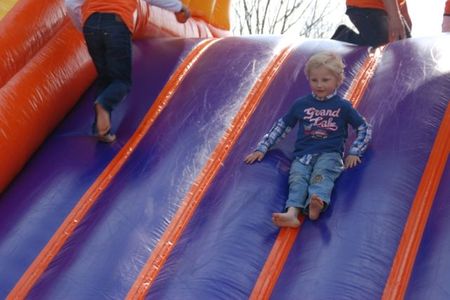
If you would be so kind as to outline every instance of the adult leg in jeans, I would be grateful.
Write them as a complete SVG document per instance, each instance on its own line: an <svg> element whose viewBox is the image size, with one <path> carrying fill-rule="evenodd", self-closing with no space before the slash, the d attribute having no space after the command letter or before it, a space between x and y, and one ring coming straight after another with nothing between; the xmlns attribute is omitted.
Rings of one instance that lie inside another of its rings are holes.
<svg viewBox="0 0 450 300"><path fill-rule="evenodd" d="M129 93L131 85L131 71L132 55L131 34L125 24L116 17L111 21L110 25L105 28L105 35L104 39L105 47L105 56L108 76L109 76L110 83L106 88L99 96L97 100L107 111L112 112L125 97Z"/></svg>
<svg viewBox="0 0 450 300"><path fill-rule="evenodd" d="M97 96L101 94L111 82L108 73L107 64L105 55L106 51L104 39L105 34L102 25L102 19L104 18L102 14L93 14L88 19L83 29L83 33L88 47L88 51L94 63L97 73L97 77L95 83L95 91ZM95 103L95 120L92 126L93 133L100 136L104 136L108 132L110 125L109 114L104 110L100 110Z"/></svg>
<svg viewBox="0 0 450 300"><path fill-rule="evenodd" d="M339 25L335 32L331 38L331 39L344 42L360 45L363 43L359 34L354 31L350 28L345 25Z"/></svg>
<svg viewBox="0 0 450 300"><path fill-rule="evenodd" d="M384 44L389 42L388 18L385 11L377 9L353 8L348 8L346 13L359 32L359 36L355 43L359 45L377 47Z"/></svg>
<svg viewBox="0 0 450 300"><path fill-rule="evenodd" d="M95 102L95 111L96 115L95 130L98 134L99 140L106 142L111 142L115 140L115 136L110 133L111 123L110 116L112 111L129 92L131 84L131 34L123 22L113 14L108 14L98 13L92 15L86 22L83 30L89 52L95 64L98 75L96 84L98 89L98 96Z"/></svg>

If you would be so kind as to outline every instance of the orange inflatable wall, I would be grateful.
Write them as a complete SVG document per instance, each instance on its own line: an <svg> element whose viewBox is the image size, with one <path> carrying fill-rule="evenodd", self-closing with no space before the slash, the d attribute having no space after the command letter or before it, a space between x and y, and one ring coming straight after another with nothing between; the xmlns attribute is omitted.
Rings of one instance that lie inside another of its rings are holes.
<svg viewBox="0 0 450 300"><path fill-rule="evenodd" d="M0 29L2 33L0 37L0 108L0 192L4 191L7 186L45 139L76 103L84 91L88 88L95 78L95 70L87 51L81 33L76 30L66 15L66 11L62 0L19 0L0 22ZM164 36L193 37L215 37L228 35L229 23L227 19L229 1L184 1L190 7L193 17L185 24L177 23L173 14L155 7L150 7L141 0L138 14L138 23L134 38L142 38Z"/></svg>

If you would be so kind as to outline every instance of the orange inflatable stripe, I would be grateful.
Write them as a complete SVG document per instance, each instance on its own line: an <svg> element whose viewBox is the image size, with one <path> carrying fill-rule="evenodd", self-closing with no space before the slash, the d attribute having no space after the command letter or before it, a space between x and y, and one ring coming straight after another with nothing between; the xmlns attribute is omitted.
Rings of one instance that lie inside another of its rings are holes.
<svg viewBox="0 0 450 300"><path fill-rule="evenodd" d="M386 48L386 46L382 46L375 49L375 52L369 54L369 58L365 60L361 68L358 73L355 77L351 86L345 95L344 99L345 98L352 102L354 107L358 107L361 100L365 92L378 64L383 52Z"/></svg>
<svg viewBox="0 0 450 300"><path fill-rule="evenodd" d="M303 215L299 216L300 225L298 229L290 228L281 228L276 240L259 276L249 299L253 300L270 299L271 294L280 275L289 254L301 229L303 223L305 219Z"/></svg>
<svg viewBox="0 0 450 300"><path fill-rule="evenodd" d="M184 199L175 215L158 243L152 253L132 287L127 295L127 299L144 299L171 252L194 214L196 209L201 201L203 196L214 179L233 146L236 142L274 77L278 72L281 65L284 62L291 51L291 48L287 48L279 54L271 61L266 69L261 76L261 80L257 80L257 84L251 90L245 102L229 127L228 131L216 147L207 164L202 170Z"/></svg>
<svg viewBox="0 0 450 300"><path fill-rule="evenodd" d="M94 78L95 72L89 59L81 37L71 26L64 26L47 45L32 58L23 69L12 78L0 90L0 160L2 165L0 175L0 192L7 186L10 181L20 170L29 158L48 135L77 101L79 97Z"/></svg>
<svg viewBox="0 0 450 300"><path fill-rule="evenodd" d="M66 242L97 200L126 162L150 128L156 119L168 104L173 94L181 83L193 65L199 58L204 51L211 45L214 40L207 40L202 42L189 54L169 80L146 115L136 131L127 143L105 169L82 197L44 248L22 276L6 299L24 299L33 287Z"/></svg>
<svg viewBox="0 0 450 300"><path fill-rule="evenodd" d="M408 217L400 243L384 290L382 299L387 300L404 299L417 254L434 199L436 193L448 158L450 147L450 105L447 103L447 108L439 129L419 186Z"/></svg>
<svg viewBox="0 0 450 300"><path fill-rule="evenodd" d="M1 30L0 43L0 88L23 67L54 35L59 30L63 24L64 18L64 10L61 8L62 4L62 0L47 0L43 1L29 0L20 0L1 21L0 26Z"/></svg>
<svg viewBox="0 0 450 300"><path fill-rule="evenodd" d="M286 228L282 228L279 233L270 253L256 282L250 298L252 300L269 299L272 293L278 279L281 273L285 263L304 221L304 217L299 215L300 225L298 229ZM380 59L383 48L382 48L365 60L363 65L353 80L345 98L349 99L352 102L354 106L358 106L366 90L371 78L373 77L374 71Z"/></svg>

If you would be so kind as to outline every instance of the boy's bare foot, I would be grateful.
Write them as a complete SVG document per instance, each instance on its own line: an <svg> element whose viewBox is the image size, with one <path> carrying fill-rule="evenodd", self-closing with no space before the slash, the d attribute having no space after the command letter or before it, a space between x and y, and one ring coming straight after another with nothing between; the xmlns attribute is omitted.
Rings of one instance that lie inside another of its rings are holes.
<svg viewBox="0 0 450 300"><path fill-rule="evenodd" d="M279 227L287 227L296 228L300 226L300 222L296 216L287 212L285 213L273 213L272 216L272 220L275 225Z"/></svg>
<svg viewBox="0 0 450 300"><path fill-rule="evenodd" d="M312 195L311 198L311 200L309 206L309 219L313 221L318 219L321 212L324 206L324 202L316 195Z"/></svg>

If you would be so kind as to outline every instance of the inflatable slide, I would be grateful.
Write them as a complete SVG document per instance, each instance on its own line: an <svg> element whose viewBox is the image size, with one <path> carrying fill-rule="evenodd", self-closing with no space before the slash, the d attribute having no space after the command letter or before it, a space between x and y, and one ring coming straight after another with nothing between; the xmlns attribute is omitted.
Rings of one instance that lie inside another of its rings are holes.
<svg viewBox="0 0 450 300"><path fill-rule="evenodd" d="M290 39L279 36L234 37L229 34L228 1L186 1L194 16L185 26L177 23L171 14L141 3L133 48L133 86L128 98L113 112L113 128L119 139L111 145L99 143L91 132L95 72L81 36L68 20L61 0L18 0L0 22L0 163L0 298L14 299L318 299L450 299L450 164L448 157L450 150L450 35L403 40L374 50L329 40ZM271 213L282 210L287 194L287 179L295 133L288 136L259 163L249 166L242 160L297 97L310 91L302 69L310 55L328 49L344 56L347 77L338 92L349 99L374 127L373 140L361 165L345 172L337 181L331 206L316 223L302 218L300 229L279 229L271 223Z"/></svg>

